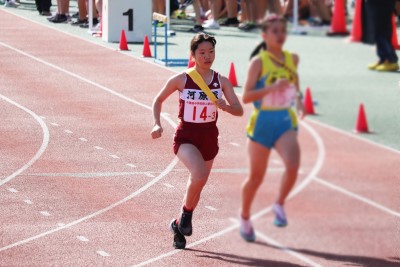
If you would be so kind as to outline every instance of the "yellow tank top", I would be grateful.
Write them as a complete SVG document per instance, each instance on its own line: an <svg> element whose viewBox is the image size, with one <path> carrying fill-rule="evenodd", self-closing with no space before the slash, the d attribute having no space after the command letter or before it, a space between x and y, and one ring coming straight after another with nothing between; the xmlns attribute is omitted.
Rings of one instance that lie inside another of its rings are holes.
<svg viewBox="0 0 400 267"><path fill-rule="evenodd" d="M280 108L286 108L290 107L295 95L296 90L295 85L296 76L284 67L276 65L270 57L269 51L262 51L259 55L262 62L262 71L256 85L256 90L274 84L276 80L281 79L288 79L292 84L292 86L283 92L267 94L264 98L255 102L254 104L256 108L273 108L271 109ZM296 73L297 71L296 65L294 63L292 54L286 51L283 51L284 55L284 62L286 66Z"/></svg>

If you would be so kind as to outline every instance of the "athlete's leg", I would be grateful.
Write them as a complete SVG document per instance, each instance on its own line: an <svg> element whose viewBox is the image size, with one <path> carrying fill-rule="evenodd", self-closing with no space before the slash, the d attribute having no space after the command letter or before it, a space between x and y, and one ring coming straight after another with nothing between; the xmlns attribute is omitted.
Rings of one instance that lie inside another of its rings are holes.
<svg viewBox="0 0 400 267"><path fill-rule="evenodd" d="M283 205L286 198L295 184L297 178L300 161L300 150L297 138L297 132L293 130L289 130L281 136L278 140L275 145L276 150L282 159L285 166L285 171L283 175L281 183L280 190L276 203Z"/></svg>
<svg viewBox="0 0 400 267"><path fill-rule="evenodd" d="M256 193L263 180L265 174L269 156L270 154L270 150L264 146L249 139L248 138L247 144L249 160L249 175L243 183L242 186L242 196L241 215L243 219L249 219L251 212L250 213L252 203Z"/></svg>
<svg viewBox="0 0 400 267"><path fill-rule="evenodd" d="M178 151L177 155L179 159L188 169L190 173L190 176L187 184L187 188L183 203L187 209L192 210L196 207L199 201L201 192L207 181L213 164L213 160L208 161L204 161L204 160L200 152L194 145L190 144L181 144Z"/></svg>

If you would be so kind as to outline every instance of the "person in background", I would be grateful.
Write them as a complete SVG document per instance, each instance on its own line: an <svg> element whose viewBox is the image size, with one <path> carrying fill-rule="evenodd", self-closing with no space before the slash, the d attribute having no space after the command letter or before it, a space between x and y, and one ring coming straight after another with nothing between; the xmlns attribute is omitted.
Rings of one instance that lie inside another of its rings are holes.
<svg viewBox="0 0 400 267"><path fill-rule="evenodd" d="M392 24L392 18L394 14L395 8L395 0L387 0L383 1L379 0L365 0L366 9L367 15L371 18L373 27L372 28L375 39L376 47L376 52L379 59L376 63L371 64L367 67L371 70L380 71L397 71L399 68L398 61L398 57L393 46L392 41L392 35L393 31Z"/></svg>
<svg viewBox="0 0 400 267"><path fill-rule="evenodd" d="M40 15L45 16L50 16L52 15L50 11L50 7L52 6L51 0L35 0L36 8Z"/></svg>

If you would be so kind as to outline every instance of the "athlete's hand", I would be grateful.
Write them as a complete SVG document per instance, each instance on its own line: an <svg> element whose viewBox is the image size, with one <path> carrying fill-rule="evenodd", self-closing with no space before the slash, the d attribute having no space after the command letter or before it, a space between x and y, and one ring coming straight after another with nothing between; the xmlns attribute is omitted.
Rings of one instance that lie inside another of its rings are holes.
<svg viewBox="0 0 400 267"><path fill-rule="evenodd" d="M303 103L300 97L296 97L296 107L298 116L302 121L306 115L306 114Z"/></svg>
<svg viewBox="0 0 400 267"><path fill-rule="evenodd" d="M222 111L226 111L228 109L228 105L224 99L220 98L221 99L217 99L215 102L215 103L219 109L224 110Z"/></svg>
<svg viewBox="0 0 400 267"><path fill-rule="evenodd" d="M160 138L162 136L163 128L159 125L155 125L152 130L151 133L151 135L153 139Z"/></svg>
<svg viewBox="0 0 400 267"><path fill-rule="evenodd" d="M274 83L276 90L277 91L283 91L290 87L290 82L286 79L279 79Z"/></svg>

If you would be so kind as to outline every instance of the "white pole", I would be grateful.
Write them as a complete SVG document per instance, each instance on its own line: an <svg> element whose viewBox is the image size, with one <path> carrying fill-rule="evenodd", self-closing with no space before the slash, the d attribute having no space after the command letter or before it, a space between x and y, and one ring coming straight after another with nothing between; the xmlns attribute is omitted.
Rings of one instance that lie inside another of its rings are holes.
<svg viewBox="0 0 400 267"><path fill-rule="evenodd" d="M89 27L88 32L92 34L93 32L92 33L93 27L93 0L88 0L88 4L89 14L88 13Z"/></svg>
<svg viewBox="0 0 400 267"><path fill-rule="evenodd" d="M167 24L167 33L169 36L173 36L177 34L174 31L170 30L170 0L166 0L165 3L166 8Z"/></svg>
<svg viewBox="0 0 400 267"><path fill-rule="evenodd" d="M297 33L298 31L298 0L293 0L293 32Z"/></svg>

